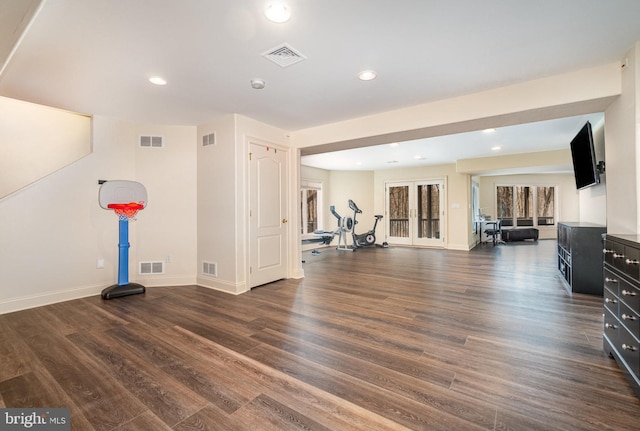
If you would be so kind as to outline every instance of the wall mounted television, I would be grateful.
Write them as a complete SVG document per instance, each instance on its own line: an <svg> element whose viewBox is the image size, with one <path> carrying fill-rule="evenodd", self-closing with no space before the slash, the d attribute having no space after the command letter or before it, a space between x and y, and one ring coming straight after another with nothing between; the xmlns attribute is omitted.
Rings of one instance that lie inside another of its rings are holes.
<svg viewBox="0 0 640 431"><path fill-rule="evenodd" d="M586 123L573 139L570 144L572 156L576 188L580 190L600 183L600 178L593 140L592 128L590 122Z"/></svg>

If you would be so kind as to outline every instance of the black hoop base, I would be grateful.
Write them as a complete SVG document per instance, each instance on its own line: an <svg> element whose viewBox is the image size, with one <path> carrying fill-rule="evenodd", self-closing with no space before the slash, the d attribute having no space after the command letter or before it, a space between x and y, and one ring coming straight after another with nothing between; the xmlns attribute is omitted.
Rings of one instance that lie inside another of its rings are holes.
<svg viewBox="0 0 640 431"><path fill-rule="evenodd" d="M102 290L101 295L103 299L111 299L119 297L137 294L145 293L145 286L135 283L128 283L121 285L116 284Z"/></svg>

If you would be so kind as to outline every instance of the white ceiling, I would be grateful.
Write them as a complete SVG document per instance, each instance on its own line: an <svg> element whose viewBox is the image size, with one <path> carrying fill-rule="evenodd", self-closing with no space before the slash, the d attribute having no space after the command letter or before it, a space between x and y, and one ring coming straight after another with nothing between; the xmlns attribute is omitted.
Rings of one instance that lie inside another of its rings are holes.
<svg viewBox="0 0 640 431"><path fill-rule="evenodd" d="M267 21L263 14L265 0L46 0L0 75L0 95L84 113L158 124L198 125L227 113L237 113L291 131L443 99L621 60L640 37L640 1L636 0L407 0L392 2L385 0L287 0L293 15L287 23L277 24ZM22 14L39 0L0 0L0 41L15 40ZM285 42L305 56L305 60L283 69L260 55ZM483 155L471 152L472 145L458 142L458 138L438 138L436 147L408 154L434 157L445 148L458 148L457 158ZM374 81L360 82L355 75L363 69L375 69L379 75ZM169 82L163 88L150 84L146 78L158 74ZM525 142L510 136L502 141L506 151ZM250 80L260 78L267 84L263 90L251 89ZM568 122L564 136L575 132L575 122ZM537 138L537 145L550 145L551 139ZM493 139L499 139L506 130L498 130ZM535 136L535 127L524 136ZM433 144L421 142L420 149ZM0 43L0 56L6 51Z"/></svg>
<svg viewBox="0 0 640 431"><path fill-rule="evenodd" d="M303 156L301 160L303 165L330 170L379 170L454 163L458 160L465 159L567 149L572 139L588 120L594 126L604 122L604 113L591 114L485 130L462 133L417 140ZM572 165L550 166L547 173L572 173ZM502 174L514 173L505 170Z"/></svg>

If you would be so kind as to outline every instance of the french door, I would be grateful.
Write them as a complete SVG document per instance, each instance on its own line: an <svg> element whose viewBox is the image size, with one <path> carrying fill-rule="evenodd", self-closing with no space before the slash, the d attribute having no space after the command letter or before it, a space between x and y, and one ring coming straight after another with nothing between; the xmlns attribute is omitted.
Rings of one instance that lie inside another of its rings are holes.
<svg viewBox="0 0 640 431"><path fill-rule="evenodd" d="M428 246L437 247L444 247L445 220L444 215L444 180L421 181L390 183L386 184L386 222L387 242L394 244Z"/></svg>

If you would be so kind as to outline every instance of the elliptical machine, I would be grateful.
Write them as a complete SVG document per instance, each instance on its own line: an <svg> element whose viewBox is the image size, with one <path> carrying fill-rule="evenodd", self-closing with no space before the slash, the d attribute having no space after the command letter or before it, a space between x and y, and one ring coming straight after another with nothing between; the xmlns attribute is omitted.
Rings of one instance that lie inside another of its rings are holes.
<svg viewBox="0 0 640 431"><path fill-rule="evenodd" d="M350 208L354 211L353 220L353 226L351 230L353 242L353 247L354 249L367 246L375 245L376 240L375 233L376 227L379 220L383 218L383 215L375 215L375 221L373 226L371 230L367 231L366 233L358 234L355 233L355 227L357 223L356 215L363 212L361 211L353 200L349 199L348 203ZM383 243L383 247L386 246L386 242Z"/></svg>

